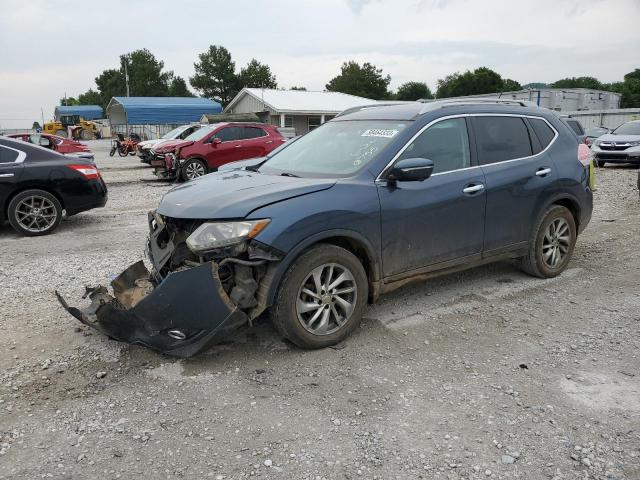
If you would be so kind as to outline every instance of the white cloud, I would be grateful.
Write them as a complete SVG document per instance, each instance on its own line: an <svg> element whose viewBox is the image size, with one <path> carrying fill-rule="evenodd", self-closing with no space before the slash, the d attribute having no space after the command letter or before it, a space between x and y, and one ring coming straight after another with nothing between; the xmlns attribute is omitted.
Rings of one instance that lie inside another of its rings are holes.
<svg viewBox="0 0 640 480"><path fill-rule="evenodd" d="M568 76L592 75L606 82L622 79L622 75L640 66L636 52L640 41L640 4L635 0L541 0L526 3L501 0L240 0L234 2L143 0L115 0L86 9L69 0L3 0L0 22L0 126L30 127L32 120L8 120L34 117L43 107L46 118L51 116L58 99L66 93L74 96L93 86L93 79L103 70L117 65L119 55L140 48L148 48L172 70L186 78L193 74L193 61L212 43L229 48L239 68L253 57L270 64L281 86L301 85L320 90L339 70L341 64L346 60L370 61L392 76L392 88L408 80L426 81L430 86L449 73L485 65L521 82L549 81Z"/></svg>

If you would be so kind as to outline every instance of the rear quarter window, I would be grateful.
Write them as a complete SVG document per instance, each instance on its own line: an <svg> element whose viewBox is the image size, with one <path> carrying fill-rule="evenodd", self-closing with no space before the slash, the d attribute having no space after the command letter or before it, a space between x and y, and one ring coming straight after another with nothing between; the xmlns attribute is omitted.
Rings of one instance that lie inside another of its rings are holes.
<svg viewBox="0 0 640 480"><path fill-rule="evenodd" d="M566 122L576 134L580 136L585 134L581 124L578 121L574 120L566 120Z"/></svg>
<svg viewBox="0 0 640 480"><path fill-rule="evenodd" d="M0 145L0 163L12 163L16 161L19 155L19 151L14 149L9 148L2 145Z"/></svg>
<svg viewBox="0 0 640 480"><path fill-rule="evenodd" d="M531 156L533 152L528 129L523 118L506 116L480 116L473 119L477 147L478 161L482 165L506 161Z"/></svg>
<svg viewBox="0 0 640 480"><path fill-rule="evenodd" d="M555 133L551 127L544 120L535 118L529 118L529 121L533 129L535 134L539 141L541 146L541 150L544 150L551 142L555 136Z"/></svg>

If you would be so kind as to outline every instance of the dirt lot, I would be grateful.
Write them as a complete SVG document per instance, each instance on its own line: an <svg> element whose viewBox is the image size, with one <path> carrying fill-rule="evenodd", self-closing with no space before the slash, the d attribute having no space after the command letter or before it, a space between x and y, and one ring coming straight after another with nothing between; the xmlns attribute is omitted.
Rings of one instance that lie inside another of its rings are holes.
<svg viewBox="0 0 640 480"><path fill-rule="evenodd" d="M70 478L198 478L231 479L248 477L300 479L345 478L403 478L640 479L640 203L635 185L636 169L607 168L599 172L593 221L579 240L570 269L558 278L544 281L527 277L506 263L480 268L402 289L368 308L362 327L341 348L304 352L282 341L266 319L231 342L189 361L171 359L140 348L117 343L84 329L55 302L54 289L78 302L84 284L104 283L143 255L147 212L171 186L157 181L135 158L107 158L107 142L95 142L99 163L110 186L108 207L67 219L53 236L30 239L18 237L8 226L0 227L0 322L4 337L0 358L0 479Z"/></svg>

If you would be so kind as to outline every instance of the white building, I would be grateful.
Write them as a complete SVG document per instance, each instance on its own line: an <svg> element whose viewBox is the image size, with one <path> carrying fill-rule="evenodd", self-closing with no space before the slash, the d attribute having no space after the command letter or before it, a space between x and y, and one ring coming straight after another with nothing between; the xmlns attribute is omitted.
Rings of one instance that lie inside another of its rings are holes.
<svg viewBox="0 0 640 480"><path fill-rule="evenodd" d="M455 98L496 98L525 100L530 101L542 107L561 112L570 111L601 110L618 109L620 104L621 94L613 92L581 88L542 88L538 89L528 89L517 91L483 94Z"/></svg>
<svg viewBox="0 0 640 480"><path fill-rule="evenodd" d="M271 123L287 129L294 128L296 135L302 135L326 122L341 112L349 108L377 103L378 101L337 92L265 89L255 88L243 88L225 108L224 113L254 113L269 112Z"/></svg>

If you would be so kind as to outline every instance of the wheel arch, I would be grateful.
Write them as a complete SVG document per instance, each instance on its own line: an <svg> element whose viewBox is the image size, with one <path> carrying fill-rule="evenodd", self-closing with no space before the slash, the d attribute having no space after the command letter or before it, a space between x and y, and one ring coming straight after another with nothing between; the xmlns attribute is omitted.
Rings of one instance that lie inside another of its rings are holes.
<svg viewBox="0 0 640 480"><path fill-rule="evenodd" d="M379 293L380 269L380 262L370 241L357 232L349 230L330 230L309 237L296 245L278 265L268 290L267 303L270 307L273 304L285 273L297 258L311 248L319 244L330 244L343 248L356 256L362 264L366 272L369 286L369 300L374 301Z"/></svg>
<svg viewBox="0 0 640 480"><path fill-rule="evenodd" d="M566 196L560 196L554 199L549 204L545 209L553 205L557 205L562 206L568 209L571 213L574 219L576 231L580 231L579 230L581 219L581 208L579 202L574 198L570 196L564 195Z"/></svg>

